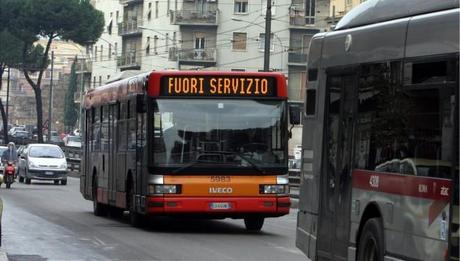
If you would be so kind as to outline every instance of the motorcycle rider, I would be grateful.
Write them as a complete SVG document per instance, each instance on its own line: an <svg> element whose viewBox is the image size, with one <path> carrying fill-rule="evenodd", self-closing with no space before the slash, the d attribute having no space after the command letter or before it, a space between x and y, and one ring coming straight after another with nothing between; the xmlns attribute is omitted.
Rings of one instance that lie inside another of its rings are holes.
<svg viewBox="0 0 460 261"><path fill-rule="evenodd" d="M6 162L7 163L8 161L13 162L17 162L18 158L17 151L14 143L13 142L9 142L7 146L8 149L4 151L1 157L2 162Z"/></svg>
<svg viewBox="0 0 460 261"><path fill-rule="evenodd" d="M18 156L16 148L14 143L13 142L9 142L7 146L7 150L4 151L1 157L1 160L5 167L8 163L9 162L13 162L14 166L16 164L18 160Z"/></svg>

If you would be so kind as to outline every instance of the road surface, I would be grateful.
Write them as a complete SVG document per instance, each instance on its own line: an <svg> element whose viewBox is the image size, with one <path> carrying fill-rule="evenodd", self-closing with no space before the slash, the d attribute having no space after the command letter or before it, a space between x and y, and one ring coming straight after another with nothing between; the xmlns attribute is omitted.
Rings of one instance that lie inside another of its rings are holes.
<svg viewBox="0 0 460 261"><path fill-rule="evenodd" d="M134 228L129 225L126 217L118 219L96 217L92 213L92 203L83 199L79 192L79 179L69 178L68 186L54 185L50 183L33 181L32 185L14 183L11 190L6 190L3 184L0 194L4 202L4 211L2 223L3 231L3 251L6 251L10 260L40 261L45 260L173 260L201 261L212 260L236 261L283 260L294 261L307 259L295 246L295 210L289 215L279 218L267 219L262 232L252 233L245 230L243 221L227 219L218 221L208 220L158 218L153 225L145 229Z"/></svg>

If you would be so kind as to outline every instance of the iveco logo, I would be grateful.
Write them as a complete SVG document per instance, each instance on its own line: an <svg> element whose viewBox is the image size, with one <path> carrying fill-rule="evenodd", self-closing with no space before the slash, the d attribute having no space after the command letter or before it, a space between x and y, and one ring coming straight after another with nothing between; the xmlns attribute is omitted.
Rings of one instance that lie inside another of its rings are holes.
<svg viewBox="0 0 460 261"><path fill-rule="evenodd" d="M345 39L345 50L347 53L350 49L352 44L352 36L349 34L348 34Z"/></svg>
<svg viewBox="0 0 460 261"><path fill-rule="evenodd" d="M212 194L231 194L233 191L234 190L230 187L210 187L209 189L209 193Z"/></svg>

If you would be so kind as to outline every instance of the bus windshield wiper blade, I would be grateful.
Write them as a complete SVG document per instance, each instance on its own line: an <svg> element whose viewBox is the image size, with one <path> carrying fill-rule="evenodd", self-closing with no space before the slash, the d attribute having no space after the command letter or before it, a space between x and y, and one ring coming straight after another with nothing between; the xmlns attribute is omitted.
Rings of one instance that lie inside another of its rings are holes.
<svg viewBox="0 0 460 261"><path fill-rule="evenodd" d="M209 153L213 153L235 155L239 157L250 164L256 170L264 175L267 173L257 164L252 160L248 158L241 153L240 152L224 151L206 151Z"/></svg>
<svg viewBox="0 0 460 261"><path fill-rule="evenodd" d="M201 160L197 159L195 160L190 162L179 168L172 171L173 174L176 174L184 170L194 166L200 163L217 163L217 162L205 160Z"/></svg>

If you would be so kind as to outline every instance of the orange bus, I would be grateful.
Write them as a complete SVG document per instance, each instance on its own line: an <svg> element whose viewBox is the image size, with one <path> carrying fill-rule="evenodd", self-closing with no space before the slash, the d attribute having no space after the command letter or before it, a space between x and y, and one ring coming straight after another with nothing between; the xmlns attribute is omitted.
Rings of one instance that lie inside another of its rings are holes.
<svg viewBox="0 0 460 261"><path fill-rule="evenodd" d="M131 222L135 226L145 225L148 216L165 215L193 215L214 218L243 218L247 230L261 230L265 217L278 217L289 213L290 203L288 181L288 111L286 81L284 75L276 73L168 71L144 74L111 83L88 92L85 97L84 131L81 182L81 192L85 199L94 201L94 215L119 214L128 210Z"/></svg>

